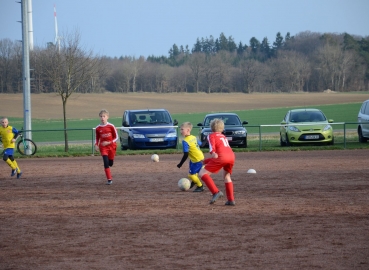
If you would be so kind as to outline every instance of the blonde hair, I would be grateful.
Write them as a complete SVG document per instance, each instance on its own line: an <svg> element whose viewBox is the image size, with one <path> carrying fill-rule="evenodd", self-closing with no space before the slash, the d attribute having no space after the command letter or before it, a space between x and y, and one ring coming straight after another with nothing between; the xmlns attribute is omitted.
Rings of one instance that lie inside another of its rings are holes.
<svg viewBox="0 0 369 270"><path fill-rule="evenodd" d="M188 129L192 130L193 126L191 122L185 122L181 124L181 127L186 128L190 128Z"/></svg>
<svg viewBox="0 0 369 270"><path fill-rule="evenodd" d="M210 123L211 130L214 132L222 132L224 129L224 123L222 119L214 118L216 119L213 119Z"/></svg>
<svg viewBox="0 0 369 270"><path fill-rule="evenodd" d="M99 112L99 116L103 115L104 114L105 114L109 116L109 112L105 109L103 109Z"/></svg>

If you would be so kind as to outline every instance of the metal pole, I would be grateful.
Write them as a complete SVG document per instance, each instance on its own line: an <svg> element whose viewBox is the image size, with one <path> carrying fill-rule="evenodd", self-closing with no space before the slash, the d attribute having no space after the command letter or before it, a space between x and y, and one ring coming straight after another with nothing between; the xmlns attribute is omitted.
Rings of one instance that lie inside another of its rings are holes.
<svg viewBox="0 0 369 270"><path fill-rule="evenodd" d="M24 134L24 138L32 139L32 135L30 131L31 129L31 112L30 89L30 79L29 56L29 34L28 29L29 31L28 24L28 0L21 0L22 24L22 35L23 61L23 71L22 75L23 85L23 98L24 120L24 130L27 130Z"/></svg>

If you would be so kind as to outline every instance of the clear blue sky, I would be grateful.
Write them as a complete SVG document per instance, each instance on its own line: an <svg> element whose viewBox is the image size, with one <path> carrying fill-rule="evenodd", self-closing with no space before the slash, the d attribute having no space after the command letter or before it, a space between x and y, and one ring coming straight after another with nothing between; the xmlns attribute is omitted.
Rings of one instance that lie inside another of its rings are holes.
<svg viewBox="0 0 369 270"><path fill-rule="evenodd" d="M266 36L272 45L278 31L284 37L288 31L292 35L305 31L324 33L347 33L364 37L369 35L369 0L212 0L190 0L184 1L166 0L32 0L34 41L35 45L44 46L48 42L53 42L55 37L53 8L56 4L58 27L60 34L77 30L81 33L82 45L98 54L112 57L129 56L168 56L168 52L173 44L187 46L192 49L197 38L208 37L212 36L217 39L223 31L226 37L232 36L237 45L240 42L249 45L250 38L254 37L261 41ZM0 39L7 38L14 40L21 40L21 24L16 21L21 21L21 5L14 0L0 0Z"/></svg>

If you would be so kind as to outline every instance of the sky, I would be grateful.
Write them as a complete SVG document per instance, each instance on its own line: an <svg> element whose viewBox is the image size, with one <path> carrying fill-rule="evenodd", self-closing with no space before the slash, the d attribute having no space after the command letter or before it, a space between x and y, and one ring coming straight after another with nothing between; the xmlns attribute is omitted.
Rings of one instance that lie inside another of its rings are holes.
<svg viewBox="0 0 369 270"><path fill-rule="evenodd" d="M67 33L79 32L81 36L81 44L85 49L90 49L97 55L112 57L131 56L129 57L167 56L170 48L175 44L179 47L188 45L190 51L197 39L213 37L218 38L222 32L227 38L232 37L237 45L241 42L248 45L251 38L255 37L261 42L266 36L271 44L275 41L276 35L279 31L284 38L288 31L291 36L307 31L322 33L346 33L364 37L369 36L369 0L211 0L189 0L185 1L167 0L32 0L33 36L35 46L45 47L47 42L55 42L54 3L56 7L58 31L60 36ZM20 0L0 0L0 39L22 40L21 18L21 9Z"/></svg>

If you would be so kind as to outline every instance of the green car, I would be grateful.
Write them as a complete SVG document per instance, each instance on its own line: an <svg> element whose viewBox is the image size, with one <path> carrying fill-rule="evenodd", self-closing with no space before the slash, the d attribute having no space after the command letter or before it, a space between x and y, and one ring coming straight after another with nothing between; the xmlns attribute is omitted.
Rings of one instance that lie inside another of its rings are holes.
<svg viewBox="0 0 369 270"><path fill-rule="evenodd" d="M289 110L281 123L280 132L280 145L285 146L307 144L325 144L334 145L333 127L328 123L333 123L333 120L327 119L323 112L317 109L309 108L305 109L297 109Z"/></svg>

